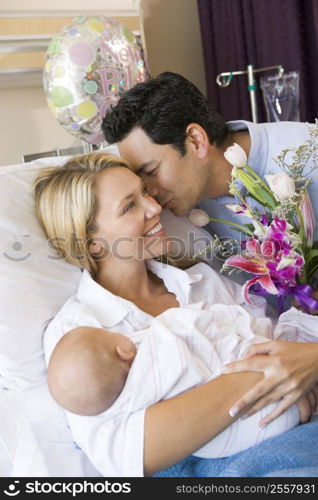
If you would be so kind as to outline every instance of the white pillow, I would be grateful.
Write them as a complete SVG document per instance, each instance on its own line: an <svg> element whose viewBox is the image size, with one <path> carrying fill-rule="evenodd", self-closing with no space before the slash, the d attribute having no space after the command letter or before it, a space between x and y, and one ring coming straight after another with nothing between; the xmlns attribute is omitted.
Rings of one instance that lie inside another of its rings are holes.
<svg viewBox="0 0 318 500"><path fill-rule="evenodd" d="M46 369L43 353L42 338L45 327L70 295L74 294L77 288L81 273L79 269L61 260L54 259L54 252L49 246L35 214L32 187L34 177L42 166L61 164L65 162L65 157L38 160L25 164L0 168L0 228L1 234L0 251L0 382L4 387L22 389L39 384L45 379Z"/></svg>
<svg viewBox="0 0 318 500"><path fill-rule="evenodd" d="M80 269L56 258L56 254L49 246L35 214L32 192L34 178L40 169L47 166L62 165L68 157L54 157L36 160L29 163L0 168L0 229L1 233L0 252L0 386L15 389L23 389L37 385L44 381L46 376L46 367L43 353L42 340L45 327L68 298L76 292L81 273ZM168 211L164 211L163 218L167 233L182 239L191 246L190 254L201 246L193 247L193 240L188 240L187 233L192 230L195 239L204 237L206 241L211 238L205 230L196 227L184 217L178 218ZM107 148L112 152L117 152L112 148Z"/></svg>
<svg viewBox="0 0 318 500"><path fill-rule="evenodd" d="M205 230L203 228L194 226L187 217L177 217L169 210L163 210L160 216L161 221L165 229L166 234L171 237L173 244L170 251L172 255L176 255L179 258L186 258L196 256L206 260L208 264L212 265L213 252L204 252L213 240L212 236Z"/></svg>

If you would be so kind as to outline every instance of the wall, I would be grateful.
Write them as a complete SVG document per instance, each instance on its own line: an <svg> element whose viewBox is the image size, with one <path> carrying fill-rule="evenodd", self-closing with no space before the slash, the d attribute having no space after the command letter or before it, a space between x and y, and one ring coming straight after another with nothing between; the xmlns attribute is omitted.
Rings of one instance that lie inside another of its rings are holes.
<svg viewBox="0 0 318 500"><path fill-rule="evenodd" d="M41 81L41 71L36 76L27 76L28 80L27 84L23 83L25 76L20 76L0 75L0 107L2 118L0 122L1 145L0 156L0 165L14 164L21 161L21 155L31 154L80 145L78 139L65 131L48 108ZM31 33L37 33L39 21L41 25L42 33L49 31L53 33L58 32L60 28L46 30L41 18L50 25L61 22L65 24L64 19L68 17L72 18L80 14L101 14L114 17L125 17L129 20L136 20L139 26L139 0L53 0L10 0L10 2L1 2L0 11L0 43L4 36ZM33 60L44 60L44 54L18 52L14 54L0 54L0 68L5 68L22 67L32 67ZM15 66L16 60L22 62Z"/></svg>
<svg viewBox="0 0 318 500"><path fill-rule="evenodd" d="M197 4L197 0L141 0L140 4L141 12L143 19L143 26L148 58L148 64L151 75L155 76L164 71L173 71L181 74L196 84L201 91L206 94L205 74L199 20Z"/></svg>
<svg viewBox="0 0 318 500"><path fill-rule="evenodd" d="M9 16L21 16L29 17L35 14L45 16L59 15L74 16L90 10L101 14L117 16L138 16L140 8L144 22L144 37L148 53L148 65L152 76L169 69L178 72L191 80L205 93L204 69L197 6L197 0L66 0L27 0L11 0L5 8L0 6L0 19L10 21ZM0 88L0 108L2 116L0 123L1 148L0 153L0 166L21 162L21 155L71 147L80 144L77 139L64 130L48 108L42 86L21 86L13 88Z"/></svg>
<svg viewBox="0 0 318 500"><path fill-rule="evenodd" d="M102 11L109 8L115 12L120 12L130 10L138 11L139 7L139 0L65 0L20 0L10 0L5 7L1 5L0 12L13 12L11 11L28 13L34 11L53 12L57 10L72 11L78 11L90 9L99 9Z"/></svg>
<svg viewBox="0 0 318 500"><path fill-rule="evenodd" d="M0 124L1 144L0 157L1 165L6 165L18 163L22 161L21 156L25 154L31 154L53 150L60 148L68 148L81 144L75 137L73 137L61 126L47 107L45 95L41 87L26 87L17 89L2 89L0 92L0 107L2 116Z"/></svg>

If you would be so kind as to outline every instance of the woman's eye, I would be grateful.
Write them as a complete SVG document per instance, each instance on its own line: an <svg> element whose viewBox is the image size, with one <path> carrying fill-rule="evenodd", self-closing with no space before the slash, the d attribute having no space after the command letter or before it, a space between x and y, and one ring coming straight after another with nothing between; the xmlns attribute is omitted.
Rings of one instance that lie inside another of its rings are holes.
<svg viewBox="0 0 318 500"><path fill-rule="evenodd" d="M126 206L123 211L124 214L130 210L135 206L135 202L133 201L132 201L127 205Z"/></svg>
<svg viewBox="0 0 318 500"><path fill-rule="evenodd" d="M149 193L147 187L143 187L142 193L144 196L149 195Z"/></svg>

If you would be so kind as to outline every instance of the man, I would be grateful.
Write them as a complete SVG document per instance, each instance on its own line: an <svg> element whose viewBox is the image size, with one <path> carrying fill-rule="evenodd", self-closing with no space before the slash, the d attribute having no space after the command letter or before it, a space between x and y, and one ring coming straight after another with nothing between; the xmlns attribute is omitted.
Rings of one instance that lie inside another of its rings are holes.
<svg viewBox="0 0 318 500"><path fill-rule="evenodd" d="M245 150L249 164L261 177L280 170L274 159L284 148L297 147L310 137L306 123L286 122L256 124L244 121L227 122L211 108L202 93L189 81L177 74L166 72L157 77L136 85L126 93L104 118L103 129L106 141L110 144L117 143L121 155L143 179L151 194L159 201L163 208L169 208L176 216L186 215L192 207L197 206L207 211L211 217L240 223L240 217L231 213L224 205L235 202L228 189L232 167L224 158L224 150L235 142ZM265 372L265 378L237 402L231 410L233 414L253 402L251 414L274 401L281 400L275 412L267 420L267 424L298 399L303 394L314 388L318 380L318 346L288 343L275 341L260 345L253 350L254 357L231 364L231 371L257 370ZM238 238L227 224L211 223L204 228L214 235ZM318 221L318 196L313 196L318 180L318 173L315 169L312 174L313 182L309 189L316 216ZM302 416L303 423L309 418L310 411L316 404L311 394L307 410ZM318 240L318 228L313 236Z"/></svg>
<svg viewBox="0 0 318 500"><path fill-rule="evenodd" d="M157 199L164 208L169 208L176 215L186 215L192 207L198 206L206 211L211 217L241 223L246 219L230 212L224 205L235 202L228 189L232 167L224 158L224 150L235 142L244 149L248 157L248 163L261 177L269 173L275 173L281 169L273 159L284 149L298 146L310 137L306 123L286 122L256 124L244 121L227 122L210 107L206 99L194 85L180 75L166 72L154 79L138 84L127 92L103 121L103 130L107 142L111 144L116 142L120 153L142 177L151 194ZM212 222L204 228L214 235L237 238L238 234L229 225ZM318 197L313 195L315 186L318 181L318 169L311 174L314 182L309 189L318 221ZM318 240L318 227L315 236Z"/></svg>

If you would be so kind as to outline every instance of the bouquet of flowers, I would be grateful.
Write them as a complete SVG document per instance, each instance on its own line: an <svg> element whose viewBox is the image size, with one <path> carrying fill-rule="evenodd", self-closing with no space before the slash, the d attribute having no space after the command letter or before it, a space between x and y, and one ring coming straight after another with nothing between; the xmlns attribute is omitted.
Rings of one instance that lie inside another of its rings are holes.
<svg viewBox="0 0 318 500"><path fill-rule="evenodd" d="M232 225L234 229L242 232L247 237L241 244L241 250L239 254L231 256L225 260L222 270L233 269L248 272L251 276L243 286L245 300L251 304L250 293L265 295L276 294L280 314L284 309L285 297L291 297L307 312L318 309L318 302L312 297L314 276L318 268L318 243L313 241L315 223L313 210L307 188L311 181L311 173L318 165L318 150L316 144L318 137L318 124L317 119L315 125L308 125L310 135L308 141L298 147L283 150L275 160L281 168L281 172L261 178L247 165L246 152L236 143L223 153L228 162L233 165L230 192L239 200L237 204L226 205L228 209L238 214L243 214L249 218L248 224L236 224L211 218L203 211L195 209L189 217L194 224L205 225L210 221L217 221ZM247 195L243 197L236 184L238 179L246 189Z"/></svg>

